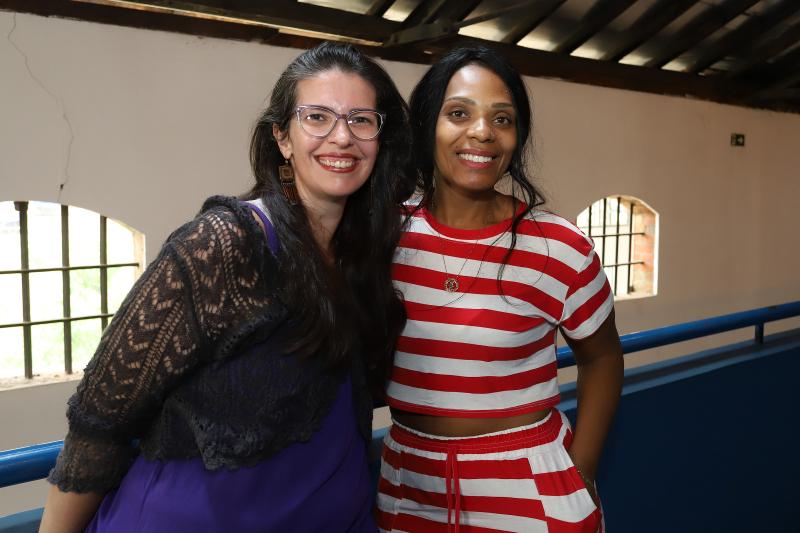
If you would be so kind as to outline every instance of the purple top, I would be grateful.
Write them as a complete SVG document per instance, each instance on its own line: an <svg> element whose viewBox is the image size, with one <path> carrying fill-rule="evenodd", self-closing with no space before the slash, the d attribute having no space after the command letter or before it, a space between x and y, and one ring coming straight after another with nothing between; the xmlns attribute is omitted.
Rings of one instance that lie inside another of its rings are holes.
<svg viewBox="0 0 800 533"><path fill-rule="evenodd" d="M359 432L354 409L351 380L348 376L342 384L329 414L308 442L295 443L250 468L207 470L199 458L161 462L138 457L118 488L107 493L86 533L163 533L186 532L199 533L314 532L318 531L366 533L378 531L372 516L374 490L367 464L366 444ZM274 228L260 208L246 203L262 220L270 249L276 253L278 243Z"/></svg>
<svg viewBox="0 0 800 533"><path fill-rule="evenodd" d="M278 248L278 240L273 226L265 214L260 208L253 204L248 202L243 203L256 214L262 222L267 239L269 249L275 254Z"/></svg>
<svg viewBox="0 0 800 533"><path fill-rule="evenodd" d="M342 385L331 411L320 428L308 442L291 445L253 467L234 470L207 471L199 458L161 462L137 458L118 489L107 494L86 532L142 533L283 532L376 532L377 528L372 517L373 491L367 463L366 445L357 428L352 400L351 384L349 378Z"/></svg>

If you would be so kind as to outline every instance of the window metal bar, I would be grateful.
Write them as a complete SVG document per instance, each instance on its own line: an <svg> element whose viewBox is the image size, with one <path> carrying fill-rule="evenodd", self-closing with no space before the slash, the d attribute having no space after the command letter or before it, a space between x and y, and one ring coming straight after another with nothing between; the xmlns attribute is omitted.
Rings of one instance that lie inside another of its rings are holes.
<svg viewBox="0 0 800 533"><path fill-rule="evenodd" d="M608 198L603 198L603 235L600 241L602 243L600 247L600 262L604 267L612 265L605 265L606 259L606 220L608 204ZM616 294L617 290L617 286L614 286L614 293Z"/></svg>
<svg viewBox="0 0 800 533"><path fill-rule="evenodd" d="M30 322L30 285L29 274L26 272L21 272L23 319L24 367L24 371L25 377L29 379L33 377L32 364L32 349L31 330L30 325L24 325ZM23 271L28 270L29 266L28 231L27 216L28 206L28 201L16 201L14 205L19 214L20 238L20 266Z"/></svg>
<svg viewBox="0 0 800 533"><path fill-rule="evenodd" d="M613 264L603 265L603 268L610 268L615 267L630 266L642 264L644 264L644 261L636 261L632 262L627 262L617 263Z"/></svg>
<svg viewBox="0 0 800 533"><path fill-rule="evenodd" d="M61 209L61 232L62 264L65 268L62 272L62 285L63 317L71 317L71 312L70 271L68 270L70 261L69 250L69 215L68 206L62 204ZM65 321L63 325L64 366L66 374L72 374L72 355L71 322Z"/></svg>
<svg viewBox="0 0 800 533"><path fill-rule="evenodd" d="M628 238L629 239L628 244L628 260L632 262L632 246L634 231L633 233L634 213L634 203L632 202L630 203L629 224L630 234ZM631 292L631 272L632 268L629 266L627 273L627 278L626 285L628 289L628 292ZM638 235L643 235L644 231L640 233L635 233Z"/></svg>
<svg viewBox="0 0 800 533"><path fill-rule="evenodd" d="M101 314L108 315L108 288L107 267L101 267L100 272L100 286L101 308ZM107 217L100 215L100 263L104 266L107 262ZM108 324L108 317L104 316L101 321L101 332L105 329Z"/></svg>
<svg viewBox="0 0 800 533"><path fill-rule="evenodd" d="M631 236L641 235L645 235L645 232L638 232L630 233L622 232L618 234L614 233L608 234L605 236L610 237L620 237L632 235Z"/></svg>
<svg viewBox="0 0 800 533"><path fill-rule="evenodd" d="M620 224L621 202L621 197L617 197L616 225L616 234L619 235L620 231ZM619 264L619 237L615 237L615 264ZM614 275L614 282L615 292L618 293L619 292L618 281L618 267L615 266ZM624 293L625 295L627 292L627 287Z"/></svg>
<svg viewBox="0 0 800 533"><path fill-rule="evenodd" d="M70 266L30 269L23 269L0 271L0 275L9 274L16 274L35 273L46 272L69 271L92 269L130 267L140 267L140 262L129 262L127 263L118 263L106 264L86 265Z"/></svg>
<svg viewBox="0 0 800 533"><path fill-rule="evenodd" d="M588 217L588 236L591 237L592 235L592 226L593 222L592 217L592 205L594 204L590 204L589 208Z"/></svg>
<svg viewBox="0 0 800 533"><path fill-rule="evenodd" d="M106 319L113 316L113 313L106 313L104 314L89 315L76 317L66 317L35 321L27 321L18 323L0 324L0 329L4 328L17 327L29 328L31 326L35 326L63 322L70 322L82 320L97 319Z"/></svg>
<svg viewBox="0 0 800 533"><path fill-rule="evenodd" d="M602 234L603 236L601 242L601 264L605 262L605 244L606 240L605 238L606 232L607 202L607 198L604 198L603 201L602 224Z"/></svg>
<svg viewBox="0 0 800 533"><path fill-rule="evenodd" d="M63 323L64 331L63 339L64 345L64 368L66 373L72 374L72 321L99 319L104 330L114 313L108 313L108 268L142 267L139 261L120 263L108 263L107 217L100 215L100 263L95 265L70 265L69 242L69 208L65 205L61 206L61 226L62 266L46 268L30 268L29 249L28 215L29 201L15 201L14 205L19 214L20 242L20 269L0 271L0 274L21 275L22 309L22 321L16 323L0 324L0 329L6 328L21 327L23 331L24 359L24 376L29 379L33 377L32 336L32 327L47 324ZM63 317L44 320L31 320L30 273L62 272L62 305ZM88 269L100 269L101 301L101 314L71 317L71 285L70 272Z"/></svg>

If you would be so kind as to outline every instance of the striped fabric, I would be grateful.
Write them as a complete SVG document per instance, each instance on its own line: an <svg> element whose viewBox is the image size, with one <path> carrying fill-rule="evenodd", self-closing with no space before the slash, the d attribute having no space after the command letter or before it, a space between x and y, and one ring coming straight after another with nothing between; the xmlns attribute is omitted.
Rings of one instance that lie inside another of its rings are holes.
<svg viewBox="0 0 800 533"><path fill-rule="evenodd" d="M384 532L477 533L521 532L528 533L594 533L603 529L601 512L594 503L566 450L573 438L568 419L555 409L545 419L533 425L478 437L450 438L428 436L394 425L384 443L376 513L379 529Z"/></svg>
<svg viewBox="0 0 800 533"><path fill-rule="evenodd" d="M592 335L613 310L613 295L591 240L565 219L548 212L535 211L518 225L517 241L498 283L497 276L511 242L510 220L478 230L460 230L441 225L423 207L412 216L395 255L393 270L394 285L404 294L408 322L400 338L388 391L388 405L408 411L441 416L476 417L503 417L541 410L556 405L559 399L555 353L556 334L559 326L568 337L578 339ZM445 291L445 278L457 278L459 291Z"/></svg>

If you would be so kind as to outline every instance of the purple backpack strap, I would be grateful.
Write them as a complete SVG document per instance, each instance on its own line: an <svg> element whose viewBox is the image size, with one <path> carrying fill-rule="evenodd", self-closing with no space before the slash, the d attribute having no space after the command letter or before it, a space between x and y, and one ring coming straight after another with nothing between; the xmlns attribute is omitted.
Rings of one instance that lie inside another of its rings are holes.
<svg viewBox="0 0 800 533"><path fill-rule="evenodd" d="M276 255L278 248L278 239L274 227L265 214L260 208L253 204L248 202L243 203L252 210L259 218L262 222L267 239L268 246L272 253Z"/></svg>

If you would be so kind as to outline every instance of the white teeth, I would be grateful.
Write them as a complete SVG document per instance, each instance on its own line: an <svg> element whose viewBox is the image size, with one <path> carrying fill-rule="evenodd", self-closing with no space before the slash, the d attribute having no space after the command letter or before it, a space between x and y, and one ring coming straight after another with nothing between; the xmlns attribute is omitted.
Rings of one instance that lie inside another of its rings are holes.
<svg viewBox="0 0 800 533"><path fill-rule="evenodd" d="M471 154L462 153L457 155L463 159L473 162L482 163L486 163L490 162L493 158L492 157L482 156Z"/></svg>
<svg viewBox="0 0 800 533"><path fill-rule="evenodd" d="M339 169L348 168L354 166L355 162L354 160L340 160L322 159L319 160L322 165L329 166L335 168L341 168Z"/></svg>

